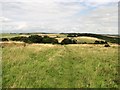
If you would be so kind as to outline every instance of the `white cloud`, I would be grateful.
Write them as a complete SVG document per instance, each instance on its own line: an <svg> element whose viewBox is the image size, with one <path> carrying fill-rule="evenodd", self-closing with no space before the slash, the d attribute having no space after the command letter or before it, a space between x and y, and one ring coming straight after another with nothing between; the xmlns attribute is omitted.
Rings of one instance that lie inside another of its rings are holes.
<svg viewBox="0 0 120 90"><path fill-rule="evenodd" d="M19 27L15 28L19 30L28 28L28 27L27 23L23 23L17 26Z"/></svg>
<svg viewBox="0 0 120 90"><path fill-rule="evenodd" d="M54 2L52 1L59 2L76 2L74 1L81 2L85 2L83 1L92 2L118 2L120 0L0 0L0 2Z"/></svg>
<svg viewBox="0 0 120 90"><path fill-rule="evenodd" d="M3 17L0 17L0 22L9 22L11 19Z"/></svg>
<svg viewBox="0 0 120 90"><path fill-rule="evenodd" d="M110 2L116 2L119 0L38 0L12 0L8 0L4 1L0 1L5 3L2 3L3 17L2 15L0 19L2 21L4 16L4 27L3 31L6 32L29 32L33 31L48 32L84 32L103 33L117 33L117 19L118 21L117 12L117 3L113 4Z"/></svg>

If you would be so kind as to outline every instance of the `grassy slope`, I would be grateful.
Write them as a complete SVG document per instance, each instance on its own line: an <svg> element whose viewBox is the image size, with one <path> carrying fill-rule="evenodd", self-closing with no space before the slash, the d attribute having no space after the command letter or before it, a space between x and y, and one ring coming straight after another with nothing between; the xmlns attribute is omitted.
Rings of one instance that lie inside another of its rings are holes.
<svg viewBox="0 0 120 90"><path fill-rule="evenodd" d="M116 78L118 74L116 68L117 66L118 54L117 46L113 46L109 48L106 48L100 45L92 46L94 45L68 45L64 46L58 45L29 45L25 47L19 46L20 47L15 46L7 47L3 48L3 87L14 87L21 88L19 87L26 88L24 87L34 88L32 87L41 88L51 88L49 87L56 88L70 88L89 87L93 87L91 88L100 87L118 87L117 83L117 78Z"/></svg>
<svg viewBox="0 0 120 90"><path fill-rule="evenodd" d="M0 34L0 39L1 37L4 38L8 38L20 36L24 36L35 35L46 36L46 35L50 37L57 37L55 36L62 37L67 37L67 35L61 34L38 34L30 33L32 34L27 34L23 33L25 34Z"/></svg>
<svg viewBox="0 0 120 90"><path fill-rule="evenodd" d="M78 43L80 42L93 43L97 40L103 40L101 39L96 38L92 37L88 37L82 36L80 37L74 37L74 39L76 39Z"/></svg>
<svg viewBox="0 0 120 90"><path fill-rule="evenodd" d="M78 40L78 43L82 42L80 43L84 42L89 43L94 43L96 39L97 40L105 40L112 43L118 43L119 39L117 36L107 35L109 36L105 35L107 36L103 35L94 34L94 36L87 36L73 37L68 37L71 38ZM38 35L45 36L46 35L50 37L54 37L54 38L58 39L59 43L60 42L65 38L67 37L67 34L36 34ZM8 38L20 36L27 36L32 35L35 33L31 34L33 33L29 34L0 34L0 39L1 37L4 38Z"/></svg>
<svg viewBox="0 0 120 90"><path fill-rule="evenodd" d="M1 37L4 38L8 38L20 36L19 34L0 34L0 39Z"/></svg>

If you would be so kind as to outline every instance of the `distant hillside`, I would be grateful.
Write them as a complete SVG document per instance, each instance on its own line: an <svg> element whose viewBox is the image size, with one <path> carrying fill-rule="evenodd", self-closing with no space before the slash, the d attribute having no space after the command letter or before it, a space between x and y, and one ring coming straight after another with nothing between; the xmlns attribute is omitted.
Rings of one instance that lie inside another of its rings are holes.
<svg viewBox="0 0 120 90"><path fill-rule="evenodd" d="M100 39L102 39L108 42L119 44L120 44L120 36L118 35L102 34L98 34L86 33L57 33L57 36L59 34L60 35L64 35L68 37L78 37L82 36L93 37ZM9 37L23 35L30 35L39 34L37 35L42 34L47 35L51 34L56 34L54 33L42 33L38 32L40 33L14 33L2 34L1 37L7 37L8 38ZM54 35L54 36L55 36L56 35Z"/></svg>
<svg viewBox="0 0 120 90"><path fill-rule="evenodd" d="M98 34L84 33L65 33L69 35L66 37L76 37L83 36L94 37L100 39L102 39L108 42L120 44L120 36L116 35L112 35L102 34Z"/></svg>

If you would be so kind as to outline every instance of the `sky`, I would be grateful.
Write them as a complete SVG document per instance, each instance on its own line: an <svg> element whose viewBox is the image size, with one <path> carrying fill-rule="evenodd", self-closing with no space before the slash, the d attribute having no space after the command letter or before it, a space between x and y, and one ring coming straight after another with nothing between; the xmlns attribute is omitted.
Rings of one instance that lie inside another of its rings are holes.
<svg viewBox="0 0 120 90"><path fill-rule="evenodd" d="M1 33L21 33L38 32L57 33L92 33L111 34L117 34L118 32L118 1L120 0L0 0L0 27Z"/></svg>

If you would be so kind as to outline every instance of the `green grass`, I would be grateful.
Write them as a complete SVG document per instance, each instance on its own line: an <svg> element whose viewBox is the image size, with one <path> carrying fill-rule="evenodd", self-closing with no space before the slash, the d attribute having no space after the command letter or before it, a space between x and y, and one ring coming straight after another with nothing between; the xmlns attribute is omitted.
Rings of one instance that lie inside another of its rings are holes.
<svg viewBox="0 0 120 90"><path fill-rule="evenodd" d="M44 45L27 45L26 47L20 46L7 46L2 50L3 52L2 62L3 70L3 87L7 87L12 88L10 87L19 88L68 88L118 88L118 77L117 79L118 74L117 70L118 64L118 50L117 46L112 46L108 48L106 48L102 45L51 45L46 45L42 44Z"/></svg>
<svg viewBox="0 0 120 90"><path fill-rule="evenodd" d="M20 36L26 36L33 35L37 35L46 36L46 35L51 37L55 37L58 36L58 38L62 38L67 37L67 35L61 34L33 34L35 33L27 34L23 33L25 34L17 34L19 33L13 34L11 34L7 33L9 34L5 33L7 34L4 33L2 34L0 34L0 39L1 37L4 38L8 38Z"/></svg>
<svg viewBox="0 0 120 90"><path fill-rule="evenodd" d="M19 34L0 34L0 39L1 37L4 38L8 38L20 36Z"/></svg>
<svg viewBox="0 0 120 90"><path fill-rule="evenodd" d="M80 37L74 37L74 39L76 39L79 44L80 42L83 43L84 42L89 43L93 43L97 40L99 40L99 41L103 39L94 38L95 37L88 37L82 36ZM104 41L105 40L103 40L103 41Z"/></svg>

